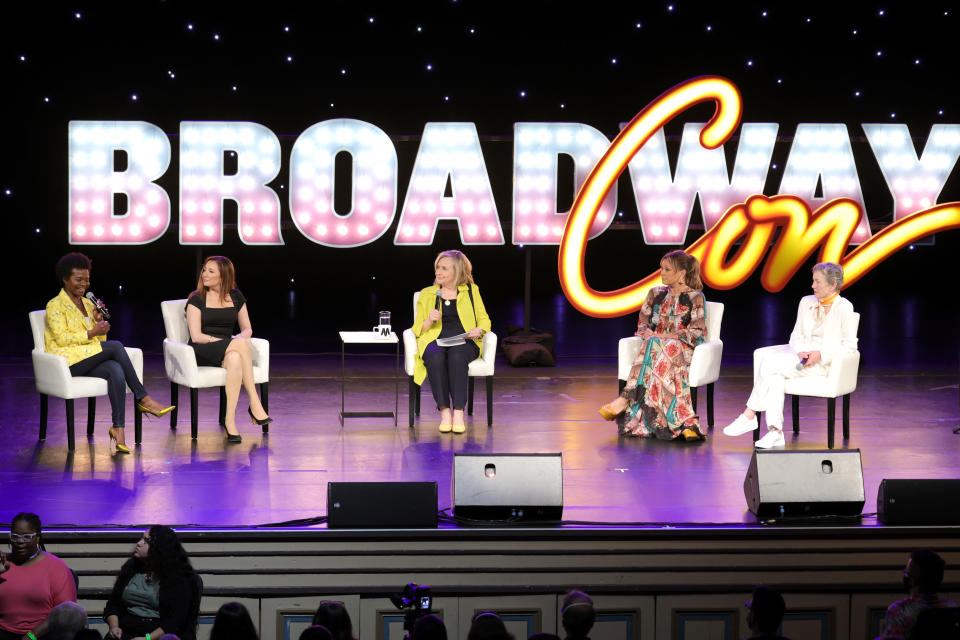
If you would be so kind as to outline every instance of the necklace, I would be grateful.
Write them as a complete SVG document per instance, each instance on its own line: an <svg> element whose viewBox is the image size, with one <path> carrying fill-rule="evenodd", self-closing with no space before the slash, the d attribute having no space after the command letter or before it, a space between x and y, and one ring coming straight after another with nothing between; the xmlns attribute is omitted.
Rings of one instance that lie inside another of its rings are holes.
<svg viewBox="0 0 960 640"><path fill-rule="evenodd" d="M447 300L444 300L444 304L447 306L450 306L451 302L449 299L445 299Z"/></svg>

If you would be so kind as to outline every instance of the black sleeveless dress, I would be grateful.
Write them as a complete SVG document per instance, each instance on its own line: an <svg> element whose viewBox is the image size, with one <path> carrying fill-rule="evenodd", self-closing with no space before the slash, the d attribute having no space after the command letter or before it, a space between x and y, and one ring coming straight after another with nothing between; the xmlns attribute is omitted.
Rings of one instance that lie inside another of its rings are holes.
<svg viewBox="0 0 960 640"><path fill-rule="evenodd" d="M198 344L188 341L195 351L198 366L222 366L224 356L236 328L239 311L247 301L239 289L234 289L229 293L233 303L233 307L219 308L208 308L205 303L206 293L197 293L190 297L187 303L201 309L201 332L222 339L209 343Z"/></svg>

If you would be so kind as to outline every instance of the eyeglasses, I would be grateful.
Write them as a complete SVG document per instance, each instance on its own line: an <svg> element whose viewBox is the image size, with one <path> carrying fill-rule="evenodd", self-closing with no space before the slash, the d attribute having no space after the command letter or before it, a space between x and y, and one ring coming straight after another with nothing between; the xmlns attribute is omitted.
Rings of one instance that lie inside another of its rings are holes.
<svg viewBox="0 0 960 640"><path fill-rule="evenodd" d="M11 542L17 542L22 541L31 542L40 534L36 533L21 534L17 533L10 533L9 537Z"/></svg>

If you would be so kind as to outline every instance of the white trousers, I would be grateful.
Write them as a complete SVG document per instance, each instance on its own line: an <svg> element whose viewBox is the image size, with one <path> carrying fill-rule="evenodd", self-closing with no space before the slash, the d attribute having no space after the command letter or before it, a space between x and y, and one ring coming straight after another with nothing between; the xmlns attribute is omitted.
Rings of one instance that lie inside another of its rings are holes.
<svg viewBox="0 0 960 640"><path fill-rule="evenodd" d="M769 427L775 427L782 430L784 422L783 414L785 397L784 384L786 379L814 376L826 376L827 370L820 362L798 370L797 366L799 359L797 355L791 352L775 352L762 355L758 366L753 388L745 406L756 412L766 412L766 422Z"/></svg>

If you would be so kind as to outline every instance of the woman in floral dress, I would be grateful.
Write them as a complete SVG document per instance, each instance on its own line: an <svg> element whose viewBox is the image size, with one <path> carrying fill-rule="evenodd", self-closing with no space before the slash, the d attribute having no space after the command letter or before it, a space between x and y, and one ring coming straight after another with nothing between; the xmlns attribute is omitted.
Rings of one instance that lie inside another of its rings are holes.
<svg viewBox="0 0 960 640"><path fill-rule="evenodd" d="M705 306L698 260L694 257L680 250L668 253L660 262L663 286L652 288L641 309L636 335L644 338L621 396L599 410L606 420L614 420L623 413L621 433L635 436L694 441L705 439L692 406L688 375L694 347L703 342L705 335Z"/></svg>

